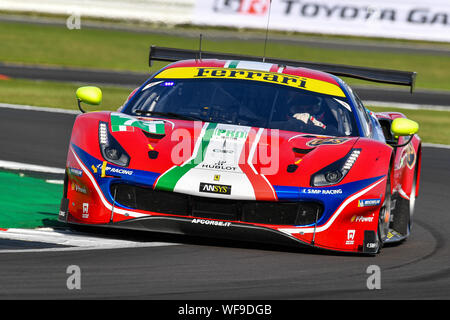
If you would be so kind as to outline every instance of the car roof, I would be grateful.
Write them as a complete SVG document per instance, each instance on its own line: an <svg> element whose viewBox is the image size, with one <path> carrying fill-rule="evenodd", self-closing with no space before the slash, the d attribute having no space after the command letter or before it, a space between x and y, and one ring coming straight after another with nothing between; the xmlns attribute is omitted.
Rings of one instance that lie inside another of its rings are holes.
<svg viewBox="0 0 450 320"><path fill-rule="evenodd" d="M229 60L207 59L194 59L190 60L181 60L170 64L163 69L186 67L204 67L227 68L245 69L277 73L309 78L327 82L341 87L337 77L328 73L312 69L300 67L284 66L276 64L270 63L252 61L238 60Z"/></svg>

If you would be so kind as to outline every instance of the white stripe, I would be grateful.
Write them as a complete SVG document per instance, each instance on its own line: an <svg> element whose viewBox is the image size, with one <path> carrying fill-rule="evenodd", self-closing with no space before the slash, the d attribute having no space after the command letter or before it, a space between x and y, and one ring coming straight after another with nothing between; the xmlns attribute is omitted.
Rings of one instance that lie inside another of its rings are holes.
<svg viewBox="0 0 450 320"><path fill-rule="evenodd" d="M69 114L73 114L77 115L82 113L78 110L74 110L57 108L45 107L32 106L28 105L10 104L4 103L0 103L0 108L5 108L21 110L27 110L36 111L47 112L60 113Z"/></svg>
<svg viewBox="0 0 450 320"><path fill-rule="evenodd" d="M68 247L28 249L8 249L0 250L0 253L23 252L67 251L82 250L105 249L131 248L142 247L167 246L179 244L175 243L153 242L139 242L135 241L106 238L99 236L94 236L63 230L55 230L50 228L30 229L24 229L12 228L5 231L0 231L0 239L23 241L38 242L49 244L60 245L66 246Z"/></svg>
<svg viewBox="0 0 450 320"><path fill-rule="evenodd" d="M253 162L252 163L253 159L258 143L264 130L265 129L259 128L255 140L252 145L250 150L247 162L255 174L259 174L258 173L254 167Z"/></svg>
<svg viewBox="0 0 450 320"><path fill-rule="evenodd" d="M54 184L63 185L64 183L64 181L62 180L58 180L48 179L44 181L47 183Z"/></svg>
<svg viewBox="0 0 450 320"><path fill-rule="evenodd" d="M316 228L312 227L285 228L277 229L280 231L288 234L301 233L306 233L321 232L327 230L348 204L360 197L372 189L385 180L383 177L382 179L352 196L347 199L338 209L328 222L324 225Z"/></svg>
<svg viewBox="0 0 450 320"><path fill-rule="evenodd" d="M446 149L450 149L450 145L441 144L429 143L422 143L422 146L426 147L430 147Z"/></svg>
<svg viewBox="0 0 450 320"><path fill-rule="evenodd" d="M415 104L405 103L377 101L364 101L364 103L367 107L369 105L373 107L397 108L403 109L418 110L426 110L441 111L445 111L449 112L450 110L450 106L434 105Z"/></svg>
<svg viewBox="0 0 450 320"><path fill-rule="evenodd" d="M399 190L398 190L400 195L407 200L410 200L410 198L400 186Z"/></svg>
<svg viewBox="0 0 450 320"><path fill-rule="evenodd" d="M0 168L11 170L27 171L40 172L46 173L63 174L65 173L65 169L44 166L38 165L28 164L16 162L0 160Z"/></svg>
<svg viewBox="0 0 450 320"><path fill-rule="evenodd" d="M244 69L251 70L264 71L269 72L273 65L274 64L268 63L259 62L253 61L239 61L236 67L236 69Z"/></svg>

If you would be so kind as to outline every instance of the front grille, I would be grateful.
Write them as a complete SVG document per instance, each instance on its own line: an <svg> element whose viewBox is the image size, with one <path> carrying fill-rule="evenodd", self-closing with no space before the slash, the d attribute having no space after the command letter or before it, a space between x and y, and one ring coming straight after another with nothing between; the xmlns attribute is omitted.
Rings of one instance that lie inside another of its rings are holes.
<svg viewBox="0 0 450 320"><path fill-rule="evenodd" d="M277 225L307 225L314 224L316 220L319 220L323 213L323 207L320 203L312 202L283 202L257 201L209 198L164 191L124 184L113 184L111 187L111 194L115 196L116 203L129 208L160 213L196 217L201 218L248 222L253 223Z"/></svg>

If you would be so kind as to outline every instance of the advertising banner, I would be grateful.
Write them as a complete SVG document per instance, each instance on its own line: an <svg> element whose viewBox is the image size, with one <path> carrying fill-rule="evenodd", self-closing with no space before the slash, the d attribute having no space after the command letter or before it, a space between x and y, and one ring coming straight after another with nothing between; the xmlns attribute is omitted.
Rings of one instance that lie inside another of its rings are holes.
<svg viewBox="0 0 450 320"><path fill-rule="evenodd" d="M427 1L419 0L319 0L271 0L242 0L197 0L193 24L265 29L268 22L270 30L277 30L294 31L308 33L333 34L375 37L414 39L437 41L450 41L450 0L431 0Z"/></svg>
<svg viewBox="0 0 450 320"><path fill-rule="evenodd" d="M195 6L196 0L0 0L0 10L31 12L39 12L63 15L77 15L81 17L89 17L113 19L133 20L149 22L161 22L171 24L181 24L192 23L192 14Z"/></svg>
<svg viewBox="0 0 450 320"><path fill-rule="evenodd" d="M344 35L423 40L450 42L450 0L342 0L147 0L0 0L0 10L13 11L29 11L68 15L75 14L79 16L99 17L113 19L128 19L151 22L161 22L169 24L186 24L264 29L269 25L270 30L294 31L303 33Z"/></svg>

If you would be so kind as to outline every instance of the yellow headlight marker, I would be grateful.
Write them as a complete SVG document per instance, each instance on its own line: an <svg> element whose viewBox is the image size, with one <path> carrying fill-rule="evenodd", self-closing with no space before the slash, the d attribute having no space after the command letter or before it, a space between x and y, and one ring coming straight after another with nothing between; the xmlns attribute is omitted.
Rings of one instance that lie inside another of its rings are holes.
<svg viewBox="0 0 450 320"><path fill-rule="evenodd" d="M107 161L103 161L103 163L101 169L101 177L105 177L105 171L107 163Z"/></svg>

